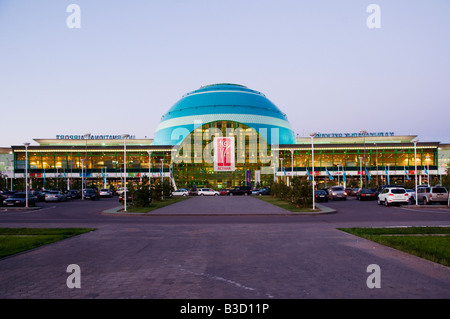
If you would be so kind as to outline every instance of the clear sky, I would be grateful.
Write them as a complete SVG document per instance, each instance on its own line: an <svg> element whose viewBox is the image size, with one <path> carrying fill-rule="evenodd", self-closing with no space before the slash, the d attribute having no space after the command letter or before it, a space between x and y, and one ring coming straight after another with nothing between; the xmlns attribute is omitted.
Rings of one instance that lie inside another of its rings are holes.
<svg viewBox="0 0 450 319"><path fill-rule="evenodd" d="M0 95L1 123L0 146L5 147L30 142L34 145L33 138L54 138L60 134L131 134L139 138L152 138L162 115L184 94L205 85L224 82L241 84L263 93L286 114L296 134L307 137L310 132L333 133L358 132L362 129L372 132L393 132L397 135L414 134L422 141L450 142L450 0L369 0L323 0L319 1L281 0L202 0L117 1L111 0L42 0L38 1L0 0ZM66 20L72 13L65 10L72 3L80 6L80 28L69 28ZM366 7L376 3L380 9L380 20L373 20ZM370 22L380 22L380 28L369 28L366 21L370 17Z"/></svg>

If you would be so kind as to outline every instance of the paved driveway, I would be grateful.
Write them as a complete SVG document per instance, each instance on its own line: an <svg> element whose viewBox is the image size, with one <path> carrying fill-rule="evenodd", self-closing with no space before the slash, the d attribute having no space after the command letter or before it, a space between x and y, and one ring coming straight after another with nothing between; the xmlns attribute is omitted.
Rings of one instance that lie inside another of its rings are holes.
<svg viewBox="0 0 450 319"><path fill-rule="evenodd" d="M180 299L265 298L269 299L342 298L450 298L450 272L448 268L348 234L335 229L341 226L369 225L450 224L449 214L414 212L395 207L390 208L378 207L373 203L351 201L327 204L337 210L336 214L302 216L293 216L278 208L252 197L206 197L191 199L160 210L159 214L180 212L211 213L216 216L138 216L128 217L101 214L101 210L117 206L112 200L94 204L78 203L35 212L31 214L0 214L1 227L97 227L95 231L0 260L0 298L131 298ZM380 267L381 288L369 288L366 283L370 274L366 268L374 263ZM81 288L68 288L66 282L70 274L66 270L71 263L79 266ZM248 212L249 215L217 216L230 211Z"/></svg>

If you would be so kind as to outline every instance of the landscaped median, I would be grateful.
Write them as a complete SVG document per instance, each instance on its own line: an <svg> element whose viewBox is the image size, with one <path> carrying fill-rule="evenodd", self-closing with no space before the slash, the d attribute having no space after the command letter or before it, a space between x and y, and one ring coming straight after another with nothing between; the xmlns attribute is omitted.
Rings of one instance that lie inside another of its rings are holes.
<svg viewBox="0 0 450 319"><path fill-rule="evenodd" d="M336 211L334 210L316 203L316 209L315 207L314 211L312 207L298 207L287 201L269 195L265 196L256 196L254 197L265 201L269 203L287 210L294 213L303 214L308 214L329 213L335 213Z"/></svg>
<svg viewBox="0 0 450 319"><path fill-rule="evenodd" d="M349 233L405 252L446 266L450 266L450 227L396 227L392 228L340 228L338 229Z"/></svg>
<svg viewBox="0 0 450 319"><path fill-rule="evenodd" d="M150 213L155 210L181 201L189 199L190 197L178 196L180 197L170 197L163 200L154 200L147 206L140 207L136 207L132 205L127 206L127 211L125 211L123 205L109 210L104 211L104 213L110 213L131 214L146 214Z"/></svg>
<svg viewBox="0 0 450 319"><path fill-rule="evenodd" d="M91 228L0 228L0 258L2 258L25 251L30 250L45 245L64 239L78 235L95 230Z"/></svg>

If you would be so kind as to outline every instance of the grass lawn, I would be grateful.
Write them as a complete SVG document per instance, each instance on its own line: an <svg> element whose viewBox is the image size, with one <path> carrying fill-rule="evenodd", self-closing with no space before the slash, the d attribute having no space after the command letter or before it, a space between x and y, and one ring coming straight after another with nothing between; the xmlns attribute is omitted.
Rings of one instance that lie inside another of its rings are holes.
<svg viewBox="0 0 450 319"><path fill-rule="evenodd" d="M96 229L84 228L0 228L0 258L1 258L51 243L67 238L95 230Z"/></svg>
<svg viewBox="0 0 450 319"><path fill-rule="evenodd" d="M269 196L254 196L254 197L265 201L272 204L280 207L284 209L288 210L292 212L311 212L313 211L312 207L310 208L306 208L300 207L298 208L293 205L287 201L272 197L273 196L267 195ZM321 210L316 207L315 212L319 212Z"/></svg>
<svg viewBox="0 0 450 319"><path fill-rule="evenodd" d="M128 206L127 208L127 212L126 212L122 209L117 212L126 213L147 213L159 208L173 204L190 198L192 197L186 196L174 196L176 197L167 198L162 201L157 201L153 200L150 206L144 207L138 207Z"/></svg>
<svg viewBox="0 0 450 319"><path fill-rule="evenodd" d="M404 227L399 228L338 228L341 230L352 234L405 252L446 266L450 266L450 227Z"/></svg>

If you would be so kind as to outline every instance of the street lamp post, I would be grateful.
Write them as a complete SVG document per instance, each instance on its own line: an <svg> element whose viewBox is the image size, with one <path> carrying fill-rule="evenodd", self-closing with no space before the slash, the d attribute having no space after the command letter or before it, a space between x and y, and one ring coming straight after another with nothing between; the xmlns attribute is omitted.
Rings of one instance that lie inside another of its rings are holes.
<svg viewBox="0 0 450 319"><path fill-rule="evenodd" d="M418 139L414 139L412 142L414 143L414 154L415 172L415 194L416 206L418 205L418 201L417 190L418 190L417 183L417 156L416 149L418 141Z"/></svg>
<svg viewBox="0 0 450 319"><path fill-rule="evenodd" d="M377 173L376 177L376 181L377 187L379 186L378 169L378 158L377 145L378 144L374 143L375 147L376 157L376 173L377 171L376 175Z"/></svg>
<svg viewBox="0 0 450 319"><path fill-rule="evenodd" d="M129 136L129 134L123 134L122 137L124 140L124 190L123 195L124 193L124 210L126 213L127 209L127 191L128 193L126 182L126 175L127 177L126 168L126 140Z"/></svg>
<svg viewBox="0 0 450 319"><path fill-rule="evenodd" d="M164 182L164 173L163 168L164 162L164 158L160 159L161 161L161 200L163 200L163 196Z"/></svg>
<svg viewBox="0 0 450 319"><path fill-rule="evenodd" d="M82 200L84 200L84 165L85 159L81 159L81 167L82 183Z"/></svg>
<svg viewBox="0 0 450 319"><path fill-rule="evenodd" d="M360 187L363 188L362 173L363 175L362 168L362 159L364 158L360 157L359 156L360 164Z"/></svg>
<svg viewBox="0 0 450 319"><path fill-rule="evenodd" d="M312 163L312 190L313 206L313 210L315 210L315 182L314 175L315 177L314 166L314 138L316 135L316 133L314 132L309 134L311 137L312 142L311 145Z"/></svg>
<svg viewBox="0 0 450 319"><path fill-rule="evenodd" d="M366 149L365 138L368 133L364 130L362 130L359 132L363 135L364 147L364 159L363 157L364 165L364 172L366 169ZM364 175L364 187L368 188L367 187L367 177L368 176Z"/></svg>
<svg viewBox="0 0 450 319"><path fill-rule="evenodd" d="M282 175L281 180L283 180L283 179L284 173L283 175L284 171L283 162L284 158L280 158L281 166L280 165Z"/></svg>
<svg viewBox="0 0 450 319"><path fill-rule="evenodd" d="M87 176L86 172L87 174L87 168L88 164L86 163L88 163L87 158L87 144L88 140L91 136L91 133L87 133L85 134L84 135L84 139L86 140L85 147L85 161L86 165L85 169L85 173ZM83 186L86 188L86 185ZM85 183L85 180L84 181Z"/></svg>
<svg viewBox="0 0 450 319"><path fill-rule="evenodd" d="M29 147L30 143L24 143L25 148L26 152L25 169L25 184L26 202L26 206L28 209L28 154L28 145Z"/></svg>
<svg viewBox="0 0 450 319"><path fill-rule="evenodd" d="M426 157L427 167L427 182L429 188L430 186L430 179L429 166L430 156L427 155Z"/></svg>
<svg viewBox="0 0 450 319"><path fill-rule="evenodd" d="M151 190L151 151L148 151L149 157L149 190Z"/></svg>
<svg viewBox="0 0 450 319"><path fill-rule="evenodd" d="M341 164L337 164L338 172L338 186L340 186L340 168Z"/></svg>
<svg viewBox="0 0 450 319"><path fill-rule="evenodd" d="M291 155L291 180L294 176L294 170L293 172L294 166L294 150L292 149L290 149Z"/></svg>

